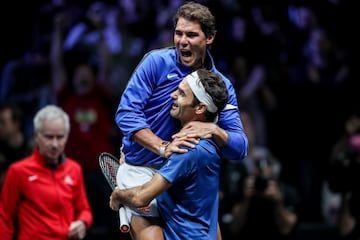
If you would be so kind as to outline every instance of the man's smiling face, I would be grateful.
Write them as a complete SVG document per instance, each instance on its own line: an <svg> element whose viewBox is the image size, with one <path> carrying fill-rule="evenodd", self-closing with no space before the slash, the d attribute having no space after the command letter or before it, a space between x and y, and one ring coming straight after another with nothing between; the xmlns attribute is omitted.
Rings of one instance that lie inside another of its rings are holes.
<svg viewBox="0 0 360 240"><path fill-rule="evenodd" d="M193 106L194 95L190 87L185 78L179 85L178 89L171 94L171 98L172 98L174 102L170 111L170 115L174 118L180 120L183 124L187 122L192 120L196 120L197 117L195 113L197 107Z"/></svg>

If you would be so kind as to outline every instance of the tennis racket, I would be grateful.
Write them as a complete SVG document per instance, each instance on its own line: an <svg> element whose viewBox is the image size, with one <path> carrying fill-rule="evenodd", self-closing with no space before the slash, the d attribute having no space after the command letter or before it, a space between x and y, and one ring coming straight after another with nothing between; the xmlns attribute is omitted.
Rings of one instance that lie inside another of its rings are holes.
<svg viewBox="0 0 360 240"><path fill-rule="evenodd" d="M105 152L104 152L100 154L99 159L99 165L101 169L102 173L107 181L112 190L116 188L117 184L116 179L117 173L119 166L120 166L119 161L116 157L109 153ZM120 231L124 233L128 233L130 229L130 227L126 212L126 210L122 205L119 210L120 226Z"/></svg>

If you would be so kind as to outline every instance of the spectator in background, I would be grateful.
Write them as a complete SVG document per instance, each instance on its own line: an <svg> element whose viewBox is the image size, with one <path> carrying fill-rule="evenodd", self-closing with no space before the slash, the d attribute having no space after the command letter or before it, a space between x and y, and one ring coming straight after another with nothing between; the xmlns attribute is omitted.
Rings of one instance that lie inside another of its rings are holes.
<svg viewBox="0 0 360 240"><path fill-rule="evenodd" d="M360 188L358 184L360 180L359 176L360 170L360 117L357 115L353 115L345 122L345 134L339 138L332 150L331 159L327 174L327 181L329 184L329 188L334 192L341 194L341 200L337 215L337 225L341 239L352 240L359 239L360 235L360 209L359 205L360 197Z"/></svg>
<svg viewBox="0 0 360 240"><path fill-rule="evenodd" d="M44 45L48 47L50 45L54 19L60 12L66 16L66 22L64 27L67 31L81 18L84 13L85 9L81 2L76 1L62 0L52 0L48 1L43 1L38 3L39 5L36 10L35 18L33 24L33 30L32 41L35 46L40 45Z"/></svg>
<svg viewBox="0 0 360 240"><path fill-rule="evenodd" d="M265 146L258 146L254 144L254 133L253 124L250 115L244 111L241 116L249 141L249 155L239 164L244 165L245 171L237 173L239 181L225 182L222 183L223 186L234 184L238 187L237 192L223 192L223 197L221 204L229 204L228 209L223 206L223 210L221 218L222 224L222 231L224 234L224 239L230 240L241 239L247 240L254 239L261 239L265 237L276 239L294 239L295 230L298 223L298 210L300 198L296 189L284 182L280 179L281 167L280 163ZM223 182L228 174L235 176L234 169L227 169L231 172L223 172Z"/></svg>
<svg viewBox="0 0 360 240"><path fill-rule="evenodd" d="M311 30L319 25L319 21L318 16L312 7L304 1L304 2L299 1L298 3L293 3L288 5L287 8L288 17L284 23L286 30L285 32L287 37L286 47L287 59L288 63L291 65L297 64L301 62L303 58L302 53L302 49Z"/></svg>
<svg viewBox="0 0 360 240"><path fill-rule="evenodd" d="M19 39L29 46L18 56L6 60L4 65L0 65L1 72L0 87L0 103L9 102L17 104L22 109L24 121L23 131L26 138L32 138L32 120L36 112L42 107L48 104L54 104L56 100L51 87L51 77L49 59L49 52L50 48L53 18L60 12L67 15L66 28L71 25L80 10L80 6L71 3L65 0L52 0L50 1L33 3L31 8L27 7L27 13L23 14L19 12L19 8L11 10L22 16L22 33L25 34L25 28L27 24L32 26L32 33L26 35L31 37L27 42L24 35L13 40L14 43ZM7 45L6 48L11 49L21 49L19 44L13 48ZM34 19L30 19L27 14L34 15ZM11 34L6 33L5 35L13 37L17 35ZM8 19L3 19L3 23L8 21Z"/></svg>
<svg viewBox="0 0 360 240"><path fill-rule="evenodd" d="M116 154L118 147L116 147L120 134L115 126L113 119L116 101L110 90L110 86L108 83L108 78L100 78L99 74L103 76L106 61L101 61L100 65L88 62L89 58L80 54L76 53L64 56L63 43L63 25L64 17L61 13L55 17L51 48L52 81L55 95L57 99L57 104L63 108L69 115L72 128L69 136L69 140L65 150L68 156L73 158L80 163L84 171L85 183L91 207L92 207L94 216L94 222L93 227L89 233L89 237L99 234L98 238L110 238L109 235L117 229L116 222L116 215L107 207L108 197L111 189L104 187L107 183L102 174L98 162L98 158L101 152L108 152ZM99 53L99 58L106 55L107 49L106 45L101 38L97 45Z"/></svg>
<svg viewBox="0 0 360 240"><path fill-rule="evenodd" d="M105 18L107 11L107 4L100 1L93 1L86 9L83 17L73 24L69 29L66 35L64 35L64 41L63 46L65 51L74 51L80 54L86 55L90 61L98 64L99 60L97 52L97 47L103 36L103 31L105 24Z"/></svg>
<svg viewBox="0 0 360 240"><path fill-rule="evenodd" d="M54 103L54 97L51 93L50 68L48 60L48 49L46 46L38 45L39 46L34 46L26 51L21 57L10 59L6 62L2 71L0 82L0 103L10 102L18 105L22 109L24 121L23 131L27 139L33 136L32 131L31 120L37 111L42 107L50 103Z"/></svg>
<svg viewBox="0 0 360 240"><path fill-rule="evenodd" d="M239 230L238 235L238 239L255 239L269 237L276 239L295 239L295 231L298 221L298 211L299 197L296 190L279 179L281 167L279 162L267 151L258 151L254 155L250 156L255 166L249 176L245 178L243 189L243 200L234 205L232 210L233 220L229 227L234 234Z"/></svg>
<svg viewBox="0 0 360 240"><path fill-rule="evenodd" d="M107 81L110 87L109 89L115 96L120 96L126 85L132 69L135 67L143 51L144 45L144 40L137 37L131 32L126 22L125 14L120 6L108 4L100 1L95 1L86 8L85 14L82 18L78 20L70 27L69 31L64 32L64 40L63 47L65 53L79 54L85 56L88 62L94 65L104 65L98 75L99 79Z"/></svg>
<svg viewBox="0 0 360 240"><path fill-rule="evenodd" d="M299 173L299 175L293 174L290 177L294 179L297 177L295 184L301 192L306 210L301 213L303 219L311 221L321 221L321 191L324 175L323 166L327 164L332 146L336 139L336 134L327 135L331 128L335 134L347 110L337 106L344 106L348 104L348 93L344 91L349 79L349 67L344 54L342 50L338 48L326 29L322 27L315 27L309 30L309 34L302 49L303 58L299 63L289 66L289 76L290 84L288 87L288 106L283 111L286 115L283 119L289 122L299 122L308 130L303 132L303 128L295 127L285 133L284 138L292 140L283 143L283 148L293 157L287 173ZM299 151L298 147L304 144L307 141L307 151ZM312 133L309 139L308 132Z"/></svg>
<svg viewBox="0 0 360 240"><path fill-rule="evenodd" d="M254 131L255 131L257 142L262 145L266 144L267 140L267 127L265 111L266 111L267 104L272 105L272 99L267 99L263 94L267 88L267 73L265 65L260 59L259 47L257 41L252 41L254 33L251 31L252 27L250 22L244 15L239 13L234 16L229 24L228 37L229 39L225 49L226 55L226 61L229 77L233 84L238 98L238 103L240 107L246 109L251 114L256 126Z"/></svg>
<svg viewBox="0 0 360 240"><path fill-rule="evenodd" d="M173 21L172 17L178 8L183 2L182 0L174 0L172 1L158 1L156 8L158 13L155 17L155 26L157 34L153 38L149 44L148 49L153 49L173 46Z"/></svg>
<svg viewBox="0 0 360 240"><path fill-rule="evenodd" d="M59 239L82 239L86 236L86 232L92 225L92 215L86 194L81 166L75 161L65 156L64 151L70 133L70 122L69 117L60 107L49 105L38 111L33 120L35 147L31 155L12 164L7 171L0 200L0 225L1 239L5 240L18 239L46 239L50 240Z"/></svg>
<svg viewBox="0 0 360 240"><path fill-rule="evenodd" d="M266 145L269 141L270 122L274 117L274 113L278 108L278 96L274 89L275 84L278 84L280 77L276 76L279 64L280 47L283 42L279 27L274 18L267 16L271 9L266 11L257 6L252 8L245 5L240 10L234 11L227 24L226 44L224 44L223 56L229 77L232 81L238 97L238 103L240 107L246 109L252 116L253 121L255 125L255 131L257 144ZM248 12L253 14L247 14Z"/></svg>
<svg viewBox="0 0 360 240"><path fill-rule="evenodd" d="M237 90L238 102L239 106L250 114L254 120L254 133L256 136L256 144L261 145L266 145L268 141L268 135L267 113L273 109L276 108L277 102L275 95L268 85L267 80L266 70L264 65L259 63L259 64L252 65L245 56L238 55L233 58L230 67L230 72L229 76Z"/></svg>
<svg viewBox="0 0 360 240"><path fill-rule="evenodd" d="M137 36L131 31L131 27L126 24L124 10L117 6L109 6L104 20L104 27L102 31L103 36L109 49L109 53L108 58L109 66L108 70L109 74L109 81L113 94L120 97L127 84L127 82L133 70L140 59L145 47L144 39Z"/></svg>
<svg viewBox="0 0 360 240"><path fill-rule="evenodd" d="M31 140L26 138L23 132L23 117L21 109L15 104L7 104L5 103L0 105L0 194L1 192L1 188L5 173L10 164L25 157L31 153L33 148L33 144Z"/></svg>
<svg viewBox="0 0 360 240"><path fill-rule="evenodd" d="M57 104L64 108L68 112L72 126L72 130L67 148L67 154L76 157L86 171L100 170L98 165L97 158L101 151L116 152L112 141L115 128L115 125L112 120L112 114L115 108L115 97L111 94L107 80L107 78L100 80L99 74L104 71L100 69L107 67L87 62L88 58L80 55L72 54L65 56L62 47L62 26L63 16L59 15L55 20L54 25L53 39L51 47L51 54L52 78L53 88L57 99ZM104 50L103 45L99 43L99 51ZM87 151L83 151L82 146L88 146ZM68 66L64 64L71 62Z"/></svg>

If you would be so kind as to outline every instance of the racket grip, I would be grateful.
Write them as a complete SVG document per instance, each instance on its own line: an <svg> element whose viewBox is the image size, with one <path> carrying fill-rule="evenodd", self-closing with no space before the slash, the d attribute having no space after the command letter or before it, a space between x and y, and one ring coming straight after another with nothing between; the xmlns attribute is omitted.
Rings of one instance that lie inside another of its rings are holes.
<svg viewBox="0 0 360 240"><path fill-rule="evenodd" d="M130 227L126 212L125 208L124 207L120 207L119 211L120 225L119 227L121 232L124 233L128 233L130 229Z"/></svg>

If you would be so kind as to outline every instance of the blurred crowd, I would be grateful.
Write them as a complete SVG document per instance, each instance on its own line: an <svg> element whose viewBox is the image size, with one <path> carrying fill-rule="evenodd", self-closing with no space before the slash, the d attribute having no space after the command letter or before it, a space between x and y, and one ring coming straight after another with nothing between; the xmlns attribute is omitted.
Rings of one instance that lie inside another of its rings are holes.
<svg viewBox="0 0 360 240"><path fill-rule="evenodd" d="M231 162L224 163L219 220L228 235L228 239L236 238L244 224L239 221L239 216L248 196L243 184L248 184L248 175L259 175L260 158L267 165L275 166L276 170L273 180L281 181L281 186L286 185L288 198L283 204L288 211L289 224L285 233L305 228L314 236L325 236L346 235L346 229L339 230L339 217L343 212L344 204L356 187L344 188L350 184L339 185L335 179L344 179L348 172L340 174L337 170L346 169L337 149L337 144L343 137L360 131L360 126L349 133L347 120L360 116L360 108L356 103L359 85L354 76L358 71L354 66L357 9L353 0L292 0L284 1L248 0L198 0L210 8L217 20L217 36L211 50L219 70L231 79L236 90L242 118L249 137L251 153L242 166L233 166ZM66 152L68 156L79 161L83 168L90 203L94 212L94 225L88 238L107 235L107 239L118 239L117 217L108 207L108 197L110 193L98 167L98 155L104 151L119 155L121 134L115 125L114 116L120 98L130 76L145 52L154 49L172 45L173 25L172 16L183 0L120 0L94 1L38 0L25 2L5 1L2 9L10 14L1 14L2 40L0 46L0 180L10 164L28 153L32 145L32 119L36 111L50 103L59 105L70 115L72 127ZM283 188L275 187L273 198L278 200ZM343 149L348 150L351 141L349 137Z"/></svg>

